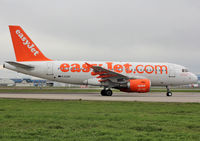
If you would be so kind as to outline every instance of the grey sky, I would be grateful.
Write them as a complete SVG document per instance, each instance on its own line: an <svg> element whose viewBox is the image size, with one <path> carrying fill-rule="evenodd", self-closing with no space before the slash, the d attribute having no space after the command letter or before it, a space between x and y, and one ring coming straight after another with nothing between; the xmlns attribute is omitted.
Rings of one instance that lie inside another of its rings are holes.
<svg viewBox="0 0 200 141"><path fill-rule="evenodd" d="M57 0L53 1L45 0L0 0L0 62L7 60L15 60L14 52L12 46L8 26L10 24L20 25L36 44L44 53L48 57L55 60L97 60L102 61L106 60L121 61L141 61L170 62L180 64L190 68L191 72L200 73L200 65L199 61L200 57L200 0L111 0ZM0 75L6 75L7 73L1 71Z"/></svg>

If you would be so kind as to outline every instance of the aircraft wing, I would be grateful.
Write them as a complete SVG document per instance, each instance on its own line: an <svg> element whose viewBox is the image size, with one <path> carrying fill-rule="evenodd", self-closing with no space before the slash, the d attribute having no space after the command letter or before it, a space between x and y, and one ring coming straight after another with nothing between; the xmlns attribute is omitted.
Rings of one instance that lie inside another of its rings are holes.
<svg viewBox="0 0 200 141"><path fill-rule="evenodd" d="M10 61L5 62L16 67L17 67L25 69L33 69L35 67L28 65L26 65L21 63Z"/></svg>
<svg viewBox="0 0 200 141"><path fill-rule="evenodd" d="M99 66L94 66L87 63L86 63L89 67L93 69L93 73L92 71L91 75L96 76L98 77L95 77L99 79L98 81L102 83L104 82L111 83L111 82L117 84L122 84L127 83L129 79L138 79L138 77L131 78L125 75L109 70Z"/></svg>

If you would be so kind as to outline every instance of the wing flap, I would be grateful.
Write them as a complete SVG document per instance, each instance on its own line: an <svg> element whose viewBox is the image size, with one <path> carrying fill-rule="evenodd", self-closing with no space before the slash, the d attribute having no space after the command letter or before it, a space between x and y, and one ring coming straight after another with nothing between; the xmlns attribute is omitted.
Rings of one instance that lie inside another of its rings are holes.
<svg viewBox="0 0 200 141"><path fill-rule="evenodd" d="M100 79L99 82L103 82L102 83L110 80L111 81L117 83L126 83L126 80L130 79L129 77L118 73L104 68L100 66L94 66L90 64L86 63L86 65L87 65L94 70L93 71L92 73L91 71L91 75L96 76L98 77L95 77ZM123 80L120 82L116 80L118 80Z"/></svg>

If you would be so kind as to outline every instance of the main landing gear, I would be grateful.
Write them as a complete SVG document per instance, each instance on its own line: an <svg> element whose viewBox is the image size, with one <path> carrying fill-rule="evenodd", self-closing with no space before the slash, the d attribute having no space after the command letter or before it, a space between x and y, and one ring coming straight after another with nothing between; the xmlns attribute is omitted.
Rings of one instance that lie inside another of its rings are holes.
<svg viewBox="0 0 200 141"><path fill-rule="evenodd" d="M168 86L166 86L167 90L166 96L172 96L172 92L170 90Z"/></svg>
<svg viewBox="0 0 200 141"><path fill-rule="evenodd" d="M101 95L104 96L112 96L112 92L113 94L112 90L108 89L104 89L101 91Z"/></svg>

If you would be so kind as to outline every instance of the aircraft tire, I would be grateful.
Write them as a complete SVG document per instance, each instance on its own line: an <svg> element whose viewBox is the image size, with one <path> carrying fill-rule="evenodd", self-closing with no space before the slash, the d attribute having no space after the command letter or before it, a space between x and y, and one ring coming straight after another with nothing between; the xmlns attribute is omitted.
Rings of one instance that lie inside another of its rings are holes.
<svg viewBox="0 0 200 141"><path fill-rule="evenodd" d="M112 90L108 89L107 91L106 89L106 96L112 96L112 92L113 94Z"/></svg>
<svg viewBox="0 0 200 141"><path fill-rule="evenodd" d="M104 90L101 90L101 94L102 96L106 96L106 90L102 89Z"/></svg>
<svg viewBox="0 0 200 141"><path fill-rule="evenodd" d="M167 92L167 96L172 96L172 92Z"/></svg>

